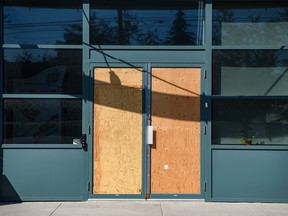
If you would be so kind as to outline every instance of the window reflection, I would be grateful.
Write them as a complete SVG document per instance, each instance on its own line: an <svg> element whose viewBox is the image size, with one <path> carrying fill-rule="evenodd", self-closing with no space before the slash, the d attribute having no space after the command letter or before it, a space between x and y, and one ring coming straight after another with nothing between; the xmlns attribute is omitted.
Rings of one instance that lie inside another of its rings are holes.
<svg viewBox="0 0 288 216"><path fill-rule="evenodd" d="M216 1L213 5L213 44L216 45L280 45L287 44L288 36L288 1L273 1L245 2L237 1L239 2Z"/></svg>
<svg viewBox="0 0 288 216"><path fill-rule="evenodd" d="M9 44L82 44L82 1L78 0L69 1L66 4L60 1L47 1L50 3L46 3L42 1L34 1L30 0L26 1L8 0L4 0L4 43Z"/></svg>
<svg viewBox="0 0 288 216"><path fill-rule="evenodd" d="M79 50L43 49L4 49L4 93L25 94L67 94L82 94L82 52Z"/></svg>
<svg viewBox="0 0 288 216"><path fill-rule="evenodd" d="M142 2L134 1L116 1L110 0L108 1L92 1L92 5L90 21L91 41L92 44L110 45L202 45L203 1L189 1L185 0L179 1L172 0L168 1L146 1Z"/></svg>
<svg viewBox="0 0 288 216"><path fill-rule="evenodd" d="M55 99L6 99L4 102L4 143L9 144L34 144L38 143L45 144L72 144L74 139L79 139L81 135L82 125L82 109L81 100Z"/></svg>
<svg viewBox="0 0 288 216"><path fill-rule="evenodd" d="M249 136L256 136L252 143L252 144L275 145L287 145L288 141L288 100L215 100L213 103L213 144L241 144L242 132L243 130Z"/></svg>
<svg viewBox="0 0 288 216"><path fill-rule="evenodd" d="M288 90L287 86L288 80L288 50L215 50L213 53L213 95L232 96L284 96L288 95Z"/></svg>

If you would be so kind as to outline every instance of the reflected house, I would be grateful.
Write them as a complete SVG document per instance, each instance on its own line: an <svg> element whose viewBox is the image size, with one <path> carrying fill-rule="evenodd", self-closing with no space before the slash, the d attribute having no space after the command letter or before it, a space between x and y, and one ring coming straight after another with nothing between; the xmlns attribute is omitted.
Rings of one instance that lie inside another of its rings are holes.
<svg viewBox="0 0 288 216"><path fill-rule="evenodd" d="M41 94L50 93L57 94L61 93L65 74L67 69L65 65L63 66L57 66L51 67L42 71L34 76L25 79L15 80L13 82L13 89L17 92L21 94L22 93L30 93Z"/></svg>
<svg viewBox="0 0 288 216"><path fill-rule="evenodd" d="M0 62L1 83L0 178L0 201L82 201L93 199L197 199L208 201L258 202L288 202L288 174L286 166L288 162L288 55L287 45L288 25L288 2L284 0L271 1L263 0L250 1L246 0L150 0L146 1L134 0L73 0L69 1L59 0L5 0L0 2L1 18L1 45ZM248 144L241 142L252 137L252 143Z"/></svg>

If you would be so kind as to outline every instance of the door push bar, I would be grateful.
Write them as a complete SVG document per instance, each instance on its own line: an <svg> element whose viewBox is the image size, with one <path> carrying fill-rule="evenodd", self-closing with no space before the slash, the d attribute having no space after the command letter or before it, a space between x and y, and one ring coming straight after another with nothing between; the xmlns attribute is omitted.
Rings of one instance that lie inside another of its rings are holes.
<svg viewBox="0 0 288 216"><path fill-rule="evenodd" d="M146 144L149 145L153 145L153 126L147 126L146 129Z"/></svg>

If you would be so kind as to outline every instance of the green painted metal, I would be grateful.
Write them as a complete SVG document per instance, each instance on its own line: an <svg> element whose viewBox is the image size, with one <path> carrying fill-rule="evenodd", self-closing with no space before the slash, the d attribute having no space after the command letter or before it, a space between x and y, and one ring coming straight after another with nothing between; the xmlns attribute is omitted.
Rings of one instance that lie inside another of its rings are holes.
<svg viewBox="0 0 288 216"><path fill-rule="evenodd" d="M35 49L42 49L40 48L47 49L51 49L55 48L64 49L82 49L82 45L51 45L39 44L27 45L11 44L3 44L2 48L18 48Z"/></svg>
<svg viewBox="0 0 288 216"><path fill-rule="evenodd" d="M17 94L2 94L2 97L8 99L26 98L40 99L44 98L49 99L81 99L82 97L82 95L65 95L61 94L56 95L50 94L25 94L21 95Z"/></svg>
<svg viewBox="0 0 288 216"><path fill-rule="evenodd" d="M204 179L206 185L205 190L206 188L205 195L205 200L208 200L210 194L211 182L211 173L210 164L211 156L210 158L211 144L211 110L212 112L211 105L212 79L212 64L211 66L212 58L212 0L207 0L205 8L205 37L204 39L206 47L205 54L207 75L205 85L203 98L205 114L204 115L204 122L206 129L206 134L203 139L205 151L204 156L204 171L205 175Z"/></svg>
<svg viewBox="0 0 288 216"><path fill-rule="evenodd" d="M185 64L201 63L205 62L205 52L201 50L196 51L194 50L181 50L183 51L175 50L132 50L134 51L126 50L127 51L119 50L102 50L92 49L90 54L92 59L96 62L100 63L102 62L109 61L109 64L114 63L125 63L129 65L130 62L136 63L147 62L155 64L160 63L182 64L187 63Z"/></svg>
<svg viewBox="0 0 288 216"><path fill-rule="evenodd" d="M48 200L82 200L83 180L83 175L80 175L78 171L82 169L82 157L78 149L3 149L3 156L4 154L3 162L4 164L0 187L1 189L1 201L34 201L39 200L43 201Z"/></svg>
<svg viewBox="0 0 288 216"><path fill-rule="evenodd" d="M143 133L142 137L143 141L142 140L143 150L143 167L145 168L143 174L143 181L145 198L149 197L151 193L151 146L146 144L147 143L146 130L147 126L151 126L151 64L147 63L144 70L143 77L144 94L143 95Z"/></svg>
<svg viewBox="0 0 288 216"><path fill-rule="evenodd" d="M288 151L278 150L269 151L265 150L251 150L248 148L245 150L212 150L212 185L211 194L212 200L238 201L279 202L287 201L288 195L288 171L285 165L288 163Z"/></svg>
<svg viewBox="0 0 288 216"><path fill-rule="evenodd" d="M3 162L3 154L2 141L3 125L2 126L3 119L2 121L3 115L2 117L3 109L3 100L2 96L3 90L2 86L3 80L3 75L2 77L3 71L3 50L2 46L1 46L0 53L0 66L1 64L0 71L0 86L1 84L0 92L0 181L1 181L1 179L4 179L3 170L4 165ZM3 5L3 1L1 1L0 4L0 22L2 27L3 19L3 9L2 11ZM3 28L0 28L0 41L1 45L3 44ZM0 188L2 184L0 182ZM0 195L1 193L1 188L0 190Z"/></svg>
<svg viewBox="0 0 288 216"><path fill-rule="evenodd" d="M92 112L90 107L93 102L93 96L91 92L94 91L90 87L93 82L91 79L91 72L88 64L86 63L89 58L89 50L87 46L83 45L82 58L82 66L83 70L82 75L82 92L82 111L83 109L82 118L82 134L87 134L87 151L82 151L83 157L83 169L82 173L84 177L82 184L85 185L83 192L82 190L83 196L83 200L88 200L89 194L89 190L91 190L91 182L89 182L89 172L93 168L89 166L89 160L90 152L92 152L92 145L93 140L91 116L93 112ZM83 37L82 35L83 44L89 43L89 30L90 8L87 0L83 0L83 14L82 18L83 26Z"/></svg>

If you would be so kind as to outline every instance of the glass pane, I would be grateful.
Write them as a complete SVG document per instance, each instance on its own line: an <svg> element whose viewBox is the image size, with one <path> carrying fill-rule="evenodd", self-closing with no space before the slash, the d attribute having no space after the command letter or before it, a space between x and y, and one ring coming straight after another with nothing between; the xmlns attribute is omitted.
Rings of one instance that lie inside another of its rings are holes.
<svg viewBox="0 0 288 216"><path fill-rule="evenodd" d="M203 10L202 1L180 0L181 1L172 0L140 1L130 0L122 1L108 0L103 1L92 1L91 18L91 44L110 45L202 45L202 34Z"/></svg>
<svg viewBox="0 0 288 216"><path fill-rule="evenodd" d="M213 115L212 119L213 125L213 144L245 144L243 137L244 138L252 139L252 144L265 145L288 145L288 100L215 100L213 103Z"/></svg>
<svg viewBox="0 0 288 216"><path fill-rule="evenodd" d="M79 50L43 49L4 49L4 93L22 94L39 94L43 93L48 94L82 94L82 52Z"/></svg>
<svg viewBox="0 0 288 216"><path fill-rule="evenodd" d="M82 9L81 0L67 1L64 5L64 1L49 1L47 2L31 0L26 1L12 0L4 0L4 43L9 44L82 44Z"/></svg>
<svg viewBox="0 0 288 216"><path fill-rule="evenodd" d="M213 44L216 45L283 45L287 44L288 38L288 1L277 1L241 2L242 1L234 2L222 2L220 1L213 4Z"/></svg>
<svg viewBox="0 0 288 216"><path fill-rule="evenodd" d="M4 102L4 143L9 144L34 144L38 143L45 144L72 144L74 140L80 138L82 130L82 104L81 100L55 99L6 99Z"/></svg>
<svg viewBox="0 0 288 216"><path fill-rule="evenodd" d="M232 96L288 96L288 91L287 85L288 81L288 50L217 50L213 52L213 95Z"/></svg>

